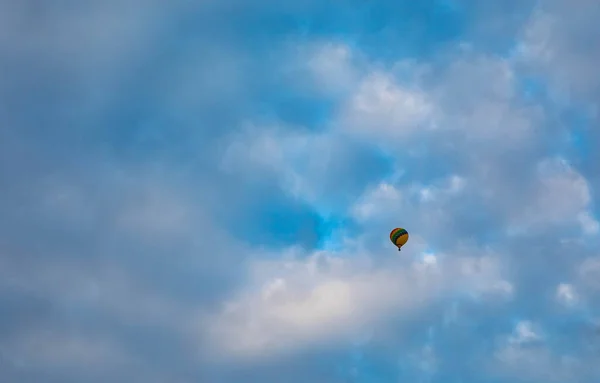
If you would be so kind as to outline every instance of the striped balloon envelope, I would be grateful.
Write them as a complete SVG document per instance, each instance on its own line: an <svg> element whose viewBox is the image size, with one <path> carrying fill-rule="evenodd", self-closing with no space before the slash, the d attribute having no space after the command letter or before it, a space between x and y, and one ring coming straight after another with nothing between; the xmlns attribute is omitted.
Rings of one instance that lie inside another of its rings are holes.
<svg viewBox="0 0 600 383"><path fill-rule="evenodd" d="M405 229L401 228L394 228L390 233L390 239L393 244L398 247L399 252L400 251L402 246L404 246L408 240L409 236L408 233Z"/></svg>

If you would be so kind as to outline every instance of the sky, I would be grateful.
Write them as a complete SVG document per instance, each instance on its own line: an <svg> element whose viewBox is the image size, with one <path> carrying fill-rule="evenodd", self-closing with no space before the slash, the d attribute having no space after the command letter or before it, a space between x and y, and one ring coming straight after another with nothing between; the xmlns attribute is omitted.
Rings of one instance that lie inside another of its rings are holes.
<svg viewBox="0 0 600 383"><path fill-rule="evenodd" d="M7 383L134 382L163 383L388 383L596 383L600 378L600 223L600 78L596 72L600 64L600 2L593 0L470 0L290 1L188 0L0 1L0 356L0 380ZM389 241L389 232L396 227L406 228L411 237L400 253Z"/></svg>

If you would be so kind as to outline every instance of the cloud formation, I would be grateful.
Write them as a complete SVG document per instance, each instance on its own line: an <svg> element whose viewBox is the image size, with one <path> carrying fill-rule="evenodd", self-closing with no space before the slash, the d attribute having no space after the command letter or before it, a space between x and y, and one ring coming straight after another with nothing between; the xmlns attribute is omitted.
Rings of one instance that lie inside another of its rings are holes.
<svg viewBox="0 0 600 383"><path fill-rule="evenodd" d="M426 382L596 382L600 376L600 228L597 203L600 184L598 113L600 87L594 72L600 62L596 21L600 9L594 1L510 2L500 6L494 2L353 2L335 7L318 2L165 2L137 0L52 4L0 1L0 94L4 102L0 115L0 380L10 382L198 382L276 381L305 382L421 381ZM388 232L399 225L408 229L411 239L400 253L389 244Z"/></svg>

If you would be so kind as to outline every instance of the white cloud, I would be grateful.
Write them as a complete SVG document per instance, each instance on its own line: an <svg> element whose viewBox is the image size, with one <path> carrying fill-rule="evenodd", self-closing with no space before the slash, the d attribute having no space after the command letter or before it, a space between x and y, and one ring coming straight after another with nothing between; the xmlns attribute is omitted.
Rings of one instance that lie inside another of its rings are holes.
<svg viewBox="0 0 600 383"><path fill-rule="evenodd" d="M367 59L358 51L340 41L325 40L307 41L302 37L288 41L286 52L281 71L291 88L305 92L312 92L321 97L336 99L343 99L353 92L360 82L365 69L369 64Z"/></svg>
<svg viewBox="0 0 600 383"><path fill-rule="evenodd" d="M223 162L227 168L247 173L257 170L278 178L288 192L313 203L325 191L321 185L332 176L329 166L332 158L340 158L353 140L372 143L377 147L389 150L402 150L413 161L424 161L428 152L438 150L468 165L463 174L450 176L451 186L420 185L422 203L459 194L469 186L479 185L472 191L493 199L488 202L497 206L500 198L504 204L515 204L507 198L513 172L508 165L504 165L506 149L513 151L517 156L534 144L533 138L541 118L540 110L518 106L515 76L509 62L497 57L477 56L469 53L457 56L451 66L435 72L423 64L399 63L389 71L373 64L355 67L359 81L340 106L332 122L333 129L326 133L305 131L294 127L286 132L280 127L253 125L240 134L231 137ZM338 57L348 66L350 49L340 44L324 45L315 57L314 48L307 57L319 61L322 54ZM327 75L314 68L313 75L325 82ZM434 222L438 217L432 207L428 212ZM520 205L509 207L519 212L524 208ZM370 214L365 204L362 215Z"/></svg>
<svg viewBox="0 0 600 383"><path fill-rule="evenodd" d="M447 202L453 198L460 196L467 186L467 181L464 177L456 175L452 175L435 181L428 185L413 183L408 185L400 186L388 181L383 181L377 185L366 190L350 209L352 215L360 221L379 221L387 219L391 215L397 215L399 211L404 211L406 216L408 209L414 209L415 200L419 202L421 208L434 207Z"/></svg>
<svg viewBox="0 0 600 383"><path fill-rule="evenodd" d="M350 98L342 110L339 119L340 130L352 132L362 138L382 142L399 140L417 132L432 128L432 115L435 111L435 107L428 98L426 93L416 88L400 84L390 73L380 72L374 72L366 75L361 82L356 91Z"/></svg>
<svg viewBox="0 0 600 383"><path fill-rule="evenodd" d="M301 61L308 61L314 81L318 86L330 88L343 89L345 97L332 124L339 135L343 136L349 134L358 138L385 145L388 141L396 141L433 127L433 115L436 109L425 91L419 88L415 81L401 81L394 73L366 60L347 45L337 44L321 44L318 49L301 50L305 56ZM394 65L408 70L414 76L422 70L419 66L407 62Z"/></svg>
<svg viewBox="0 0 600 383"><path fill-rule="evenodd" d="M436 301L441 295L450 291L464 291L490 299L506 295L509 284L501 276L501 268L497 260L488 256L470 256L440 257L432 254L426 255L422 260L408 264L402 259L389 259L381 268L371 265L370 254L354 254L350 251L338 255L326 252L309 253L308 258L256 263L251 284L231 300L221 312L203 322L205 331L213 341L213 350L220 349L229 356L247 358L261 358L294 351L311 345L324 344L350 335L364 327L378 323L398 314L410 316Z"/></svg>
<svg viewBox="0 0 600 383"><path fill-rule="evenodd" d="M435 72L422 63L397 63L393 69L387 70L373 66L366 66L359 84L343 105L336 123L339 129L356 135L362 139L371 140L387 148L410 147L409 139L413 137L423 138L425 134L437 134L440 140L449 140L448 145L454 145L476 151L478 156L489 155L480 149L497 151L502 148L515 148L531 141L541 117L540 110L529 107L523 107L518 103L517 82L510 62L498 57L460 53L448 67ZM472 146L484 144L485 148Z"/></svg>
<svg viewBox="0 0 600 383"><path fill-rule="evenodd" d="M254 283L259 287L244 292L211 322L210 329L219 345L229 352L243 356L259 356L322 342L341 336L349 329L362 324L398 304L415 304L419 302L419 291L408 292L410 280L386 270L362 270L356 261L334 258L318 253L309 257L307 261L291 261L258 266L263 277Z"/></svg>
<svg viewBox="0 0 600 383"><path fill-rule="evenodd" d="M403 205L403 196L401 190L386 182L382 182L374 188L365 192L351 209L351 214L360 221L366 221L374 219L380 219L389 215L393 215L396 209L401 209ZM393 211L388 207L394 206Z"/></svg>
<svg viewBox="0 0 600 383"><path fill-rule="evenodd" d="M467 185L467 181L464 177L456 175L452 175L430 185L412 185L410 189L412 193L418 195L421 203L443 203L454 197L460 196L460 193L464 191Z"/></svg>
<svg viewBox="0 0 600 383"><path fill-rule="evenodd" d="M259 357L292 350L344 336L362 326L402 312L409 315L438 298L443 291L458 291L479 299L510 299L515 293L515 285L504 277L499 255L459 247L472 238L449 238L455 260L440 253L423 254L422 261L407 265L409 257L427 249L428 239L438 238L453 230L457 215L454 206L484 200L490 208L481 214L495 214L498 220L508 219L509 229L529 235L532 230L543 230L552 225L579 225L586 234L598 232L597 223L590 211L591 197L588 181L562 158L538 159L529 150L539 145L543 114L538 108L524 107L520 103L515 73L511 62L497 57L464 54L441 71L430 71L422 65L407 64L402 68L411 75L410 81L402 80L397 71L366 66L353 72L352 80L346 75L331 79L335 82L359 80L335 117L334 130L326 134L308 132L283 134L280 129L270 129L236 137L225 164L256 165L266 173L280 178L295 195L314 196L332 146L345 144L340 138L358 138L388 149L406 147L405 153L413 153L410 139L420 137L430 146L443 149L465 167L459 172L434 179L404 184L401 176L366 189L348 210L349 215L369 228L355 241L370 249L379 246L361 241L374 238L382 245L389 240L380 228L393 228L400 221L410 223L411 249L402 253L403 261L383 269L356 265L354 257L311 256L308 260L270 263L271 272L259 275L253 274L247 289L234 296L229 307L206 322L215 342L224 352L243 357ZM497 357L517 369L523 368L522 359L541 367L555 358L543 349L528 349L533 341L542 341L541 331L529 322L522 322ZM348 69L350 52L342 46L332 45L315 56L313 72L324 79L334 67ZM560 285L555 298L567 304L578 297L571 285ZM317 257L323 262L324 269L315 266ZM421 275L428 275L430 284L422 282ZM468 258L469 251L478 254ZM436 136L419 135L432 132Z"/></svg>
<svg viewBox="0 0 600 383"><path fill-rule="evenodd" d="M457 246L472 234L451 239L458 249L447 253L432 251L420 253L427 247L427 240L454 229L453 218L470 212L464 203L487 190L500 190L487 202L515 214L514 222L525 224L525 229L563 223L578 224L586 234L597 234L600 226L590 210L591 199L588 181L563 160L543 160L533 178L506 194L498 185L510 183L513 172L501 162L518 154L522 143L532 143L540 121L538 111L518 106L515 75L510 63L497 57L463 55L438 72L421 64L400 63L392 69L357 64L357 52L341 44L322 44L311 50L308 65L320 89L343 97L331 131L324 133L280 126L252 126L231 136L223 166L247 177L273 176L291 195L313 202L334 190L323 185L332 175L330 164L346 150L346 139L373 143L412 155L419 150L416 140L453 157L468 168L439 178L402 184L401 176L367 189L350 209L354 218L369 228L359 236L347 239L341 253L317 252L271 261L258 261L264 253L253 258L249 281L233 294L225 307L202 321L202 337L209 337L211 352L244 358L267 357L316 345L325 345L397 315L412 316L449 294L503 302L516 294L515 286L504 274L502 255ZM190 309L150 282L144 283L118 265L39 262L22 265L13 257L0 259L0 283L7 291L27 294L63 307L97 310L126 325L168 326L171 334L189 330ZM212 237L214 231L198 230L195 204L161 181L144 183L143 188L132 187L140 179L114 187L119 195L127 188L127 197L111 195L114 211L77 185L56 181L41 200L45 210L78 225L92 227L99 217L109 217L110 234L131 234L151 240L161 236ZM126 2L124 15L114 20L104 5L93 19L70 15L52 44L44 34L39 43L25 38L25 49L44 47L57 48L59 62L67 56L79 58L72 65L81 73L80 66L107 67L111 75L127 73L132 46L145 49L161 12L154 9L147 21L128 22L141 2ZM33 332L2 351L39 364L66 365L70 363L113 367L128 358L111 340L65 334ZM505 340L496 356L506 370L530 378L572 380L579 363L543 347L545 336L537 325L524 320ZM591 90L578 74L554 66L570 44L550 42L551 26L562 23L558 18L538 19L528 32L531 54L561 81L584 93ZM581 285L559 284L555 298L568 305L578 300L587 288L600 290L600 261L591 257L580 266ZM239 81L238 55L216 69L219 75L200 79L211 91L197 97L211 97L218 91L232 92ZM173 88L176 100L196 98L199 82L187 81L190 75L199 75L204 55L188 61ZM390 246L384 226L390 228L396 221L409 224L411 246L399 254ZM425 347L416 356L424 371L433 372L444 365L432 347ZM75 54L110 42L117 35L126 37L116 46L89 54ZM387 242L386 252L377 253L365 238ZM71 41L67 32L75 26L85 32ZM222 260L203 247L198 257L210 252L211 265ZM584 72L593 69L586 63L574 65ZM109 20L116 29L98 28ZM427 157L421 165L428 170L431 163ZM80 28L82 21L91 21L87 28ZM227 84L217 81L222 77L230 78ZM219 51L214 62L224 61ZM109 238L107 248L116 246ZM410 75L402 79L401 69Z"/></svg>
<svg viewBox="0 0 600 383"><path fill-rule="evenodd" d="M358 80L358 71L356 67L356 58L353 51L347 45L336 43L326 43L310 47L314 48L307 53L303 51L300 57L295 57L295 60L302 62L308 61L308 69L316 79L317 85L326 91L333 92L347 91L351 89ZM305 59L308 55L308 60Z"/></svg>
<svg viewBox="0 0 600 383"><path fill-rule="evenodd" d="M516 326L513 334L509 337L508 342L511 344L524 344L533 342L539 340L542 338L533 322L527 320L523 321L520 321Z"/></svg>
<svg viewBox="0 0 600 383"><path fill-rule="evenodd" d="M556 293L556 299L561 303L568 306L575 304L578 300L578 296L574 286L566 283L562 283L557 286Z"/></svg>

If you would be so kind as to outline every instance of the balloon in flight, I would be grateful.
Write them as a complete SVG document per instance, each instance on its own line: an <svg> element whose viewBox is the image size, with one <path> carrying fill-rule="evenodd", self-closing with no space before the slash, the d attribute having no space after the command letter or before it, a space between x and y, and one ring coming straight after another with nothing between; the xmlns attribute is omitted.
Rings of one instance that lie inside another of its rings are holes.
<svg viewBox="0 0 600 383"><path fill-rule="evenodd" d="M400 251L403 245L404 246L408 240L409 236L408 232L405 229L401 228L394 228L390 233L390 239L393 244L398 247L398 251Z"/></svg>

